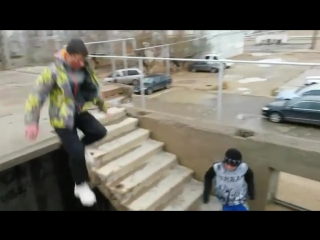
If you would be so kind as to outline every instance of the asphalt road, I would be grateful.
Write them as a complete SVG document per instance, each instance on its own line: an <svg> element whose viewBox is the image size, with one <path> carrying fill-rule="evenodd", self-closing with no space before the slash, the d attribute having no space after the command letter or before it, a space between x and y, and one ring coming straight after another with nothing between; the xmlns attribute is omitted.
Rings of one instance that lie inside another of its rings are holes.
<svg viewBox="0 0 320 240"><path fill-rule="evenodd" d="M222 107L222 122L228 125L232 125L249 129L255 131L262 131L269 132L320 141L320 131L319 127L293 124L278 124L272 123L265 119L260 114L261 108L271 101L271 98L264 97L248 96L232 94L223 94ZM150 96L146 97L146 108L155 111L163 112L169 114L199 119L199 125L202 120L207 121L217 121L217 99L215 93L207 93L200 91L173 88L173 89L156 93ZM141 96L134 96L134 104L137 106L141 106ZM242 115L242 119L237 118Z"/></svg>

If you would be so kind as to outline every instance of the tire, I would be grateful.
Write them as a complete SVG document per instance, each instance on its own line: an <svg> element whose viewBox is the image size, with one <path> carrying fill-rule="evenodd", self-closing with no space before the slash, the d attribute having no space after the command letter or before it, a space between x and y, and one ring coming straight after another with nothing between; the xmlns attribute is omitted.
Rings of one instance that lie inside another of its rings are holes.
<svg viewBox="0 0 320 240"><path fill-rule="evenodd" d="M193 68L189 71L193 72L197 72L198 71L194 68Z"/></svg>
<svg viewBox="0 0 320 240"><path fill-rule="evenodd" d="M279 123L283 121L283 117L280 113L276 112L272 112L271 114L270 112L269 118L268 116L269 121L275 123Z"/></svg>
<svg viewBox="0 0 320 240"><path fill-rule="evenodd" d="M170 82L169 84L168 82L165 87L165 89L169 89L171 86Z"/></svg>
<svg viewBox="0 0 320 240"><path fill-rule="evenodd" d="M213 68L209 71L212 73L217 73L219 70L217 68Z"/></svg>
<svg viewBox="0 0 320 240"><path fill-rule="evenodd" d="M133 86L138 86L140 82L140 81L136 79L132 81Z"/></svg>
<svg viewBox="0 0 320 240"><path fill-rule="evenodd" d="M146 92L147 92L147 95L151 95L153 92L154 91L150 88L148 88Z"/></svg>

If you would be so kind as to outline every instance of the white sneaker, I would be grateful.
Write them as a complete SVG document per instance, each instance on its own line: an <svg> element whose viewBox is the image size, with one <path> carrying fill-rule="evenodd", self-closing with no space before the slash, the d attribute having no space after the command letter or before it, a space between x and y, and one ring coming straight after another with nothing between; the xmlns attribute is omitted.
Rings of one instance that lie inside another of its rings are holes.
<svg viewBox="0 0 320 240"><path fill-rule="evenodd" d="M96 202L96 197L92 190L90 188L87 183L82 183L84 184L76 185L75 184L75 188L74 193L77 198L79 198L82 204L83 205L89 207L93 206Z"/></svg>
<svg viewBox="0 0 320 240"><path fill-rule="evenodd" d="M94 158L91 154L86 148L85 151L85 155L86 163L90 166L94 166L95 162Z"/></svg>

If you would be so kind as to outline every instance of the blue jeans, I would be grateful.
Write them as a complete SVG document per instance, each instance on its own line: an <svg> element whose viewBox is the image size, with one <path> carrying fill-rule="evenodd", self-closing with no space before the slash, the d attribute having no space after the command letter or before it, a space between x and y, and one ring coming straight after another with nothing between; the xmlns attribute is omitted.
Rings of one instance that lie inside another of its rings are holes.
<svg viewBox="0 0 320 240"><path fill-rule="evenodd" d="M222 210L223 211L249 211L248 206L245 204L240 204L238 205L231 206L227 205L223 205Z"/></svg>

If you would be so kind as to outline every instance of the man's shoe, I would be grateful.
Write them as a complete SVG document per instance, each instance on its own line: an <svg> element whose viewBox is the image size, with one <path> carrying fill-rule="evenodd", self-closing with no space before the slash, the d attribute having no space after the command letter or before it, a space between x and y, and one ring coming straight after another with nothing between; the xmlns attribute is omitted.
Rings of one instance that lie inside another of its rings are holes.
<svg viewBox="0 0 320 240"><path fill-rule="evenodd" d="M83 206L89 207L93 206L96 202L96 197L94 193L90 188L86 182L79 185L75 185L75 188L74 193L77 198L79 198Z"/></svg>

